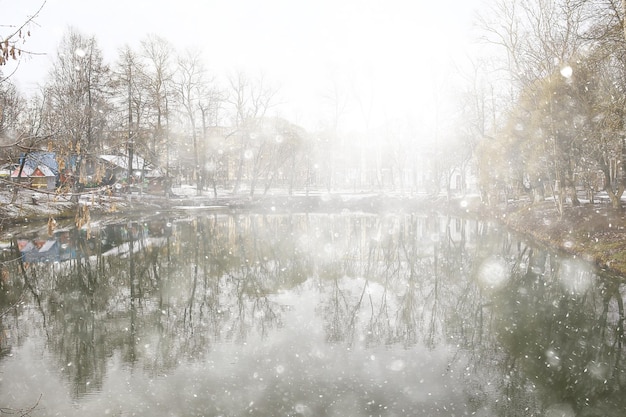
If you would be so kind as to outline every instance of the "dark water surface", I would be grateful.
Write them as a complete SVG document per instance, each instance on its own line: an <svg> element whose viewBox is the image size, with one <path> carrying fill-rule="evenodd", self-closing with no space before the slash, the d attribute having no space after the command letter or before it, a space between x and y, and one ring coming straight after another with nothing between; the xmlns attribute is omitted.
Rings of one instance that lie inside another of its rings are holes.
<svg viewBox="0 0 626 417"><path fill-rule="evenodd" d="M34 406L31 416L620 416L626 411L624 351L624 280L602 275L584 260L558 255L525 242L491 224L432 214L345 214L196 214L114 224L94 224L89 230L21 231L4 242L0 287L0 404L3 413L20 413Z"/></svg>

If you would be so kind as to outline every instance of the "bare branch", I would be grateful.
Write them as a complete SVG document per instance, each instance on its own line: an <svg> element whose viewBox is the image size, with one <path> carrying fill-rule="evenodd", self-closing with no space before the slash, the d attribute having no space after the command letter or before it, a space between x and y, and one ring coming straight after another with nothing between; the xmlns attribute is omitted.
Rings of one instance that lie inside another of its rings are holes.
<svg viewBox="0 0 626 417"><path fill-rule="evenodd" d="M30 37L30 31L25 29L29 24L33 23L35 19L40 13L48 0L44 0L40 7L32 16L28 17L24 23L18 27L13 32L3 39L0 39L0 65L6 65L9 60L16 60L24 54L33 55L43 55L32 51L28 51L17 46L17 44L20 40L24 41L26 37Z"/></svg>

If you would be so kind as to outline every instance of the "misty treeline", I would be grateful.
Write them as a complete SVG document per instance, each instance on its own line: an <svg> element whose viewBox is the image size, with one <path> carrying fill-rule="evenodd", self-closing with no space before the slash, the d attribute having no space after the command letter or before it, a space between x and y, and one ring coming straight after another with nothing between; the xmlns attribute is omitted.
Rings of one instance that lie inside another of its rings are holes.
<svg viewBox="0 0 626 417"><path fill-rule="evenodd" d="M206 67L201 50L180 49L161 37L149 34L134 48L122 46L115 61L106 63L96 38L68 29L57 50L52 65L38 92L25 97L6 77L0 84L2 160L16 163L20 155L33 150L54 150L60 160L72 160L78 182L97 184L105 173L88 171L90 158L103 154L139 155L173 182L185 182L217 195L218 189L253 195L277 188L290 191L381 190L430 194L479 192L484 202L495 204L513 199L554 200L560 214L566 204L578 205L582 196L593 202L598 192L605 192L617 208L626 185L625 167L626 45L623 5L619 0L497 0L486 4L476 19L478 51L468 56L469 65L459 65L454 80L447 80L431 106L437 110L435 120L413 119L403 114L388 115L387 122L373 127L366 122L358 134L340 128L348 107L358 102L364 117L371 104L329 79L329 89L320 92L324 105L314 132L280 115L281 87L262 75L239 71L219 76ZM452 93L452 104L442 104Z"/></svg>
<svg viewBox="0 0 626 417"><path fill-rule="evenodd" d="M498 0L480 21L484 42L495 47L497 59L485 60L475 64L476 72L485 75L476 91L477 119L486 132L476 154L483 197L492 203L527 197L536 203L552 197L560 215L566 205L579 206L582 196L592 202L598 191L606 192L613 206L619 209L626 182L625 170L626 150L624 123L626 104L626 43L624 21L624 2L617 0L535 0L513 1Z"/></svg>
<svg viewBox="0 0 626 417"><path fill-rule="evenodd" d="M0 121L0 135L4 161L16 163L24 153L43 150L55 152L61 169L71 169L79 184L98 184L106 173L88 169L92 160L102 154L121 154L129 157L138 156L164 176L186 180L198 184L198 190L211 186L215 190L220 180L229 180L237 190L244 178L249 180L251 193L257 179L262 176L270 181L292 167L309 166L301 161L308 156L306 134L302 128L284 119L265 116L274 103L277 89L262 78L240 73L230 76L226 85L219 85L203 64L200 51L179 50L166 40L155 35L147 36L136 50L126 46L120 49L117 61L110 63L106 62L96 39L69 28L61 41L47 76L36 93L24 96L8 77L0 85L0 97L3 112ZM142 180L136 177L147 167L131 165L121 181ZM295 183L300 172L294 173L290 183ZM62 161L71 161L71 166L63 166Z"/></svg>
<svg viewBox="0 0 626 417"><path fill-rule="evenodd" d="M297 123L280 116L281 88L262 73L255 74L239 71L218 75L207 68L201 50L177 48L167 40L156 35L147 35L135 48L121 47L115 62L106 62L96 39L69 28L60 42L48 74L37 91L26 96L7 77L0 85L0 98L3 110L0 125L2 161L16 164L24 153L43 150L55 152L62 169L71 169L73 178L83 185L98 185L106 173L94 170L89 161L105 154L139 156L173 183L196 184L198 193L205 191L218 195L218 190L255 195L277 188L288 192L378 189L439 192L441 181L420 178L424 186L417 190L417 168L420 164L416 141L421 136L408 120L397 121L363 134L344 134L340 127L351 92L330 82L328 91L320 91L326 109L320 109L319 128L310 132ZM119 182L136 182L144 166L131 166L127 173L115 179ZM440 172L450 172L451 167L438 164ZM429 149L429 156L437 151Z"/></svg>

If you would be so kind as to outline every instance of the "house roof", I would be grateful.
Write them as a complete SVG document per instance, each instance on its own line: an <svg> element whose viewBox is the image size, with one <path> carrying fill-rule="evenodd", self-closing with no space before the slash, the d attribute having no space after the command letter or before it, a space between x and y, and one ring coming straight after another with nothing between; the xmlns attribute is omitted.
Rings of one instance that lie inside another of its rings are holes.
<svg viewBox="0 0 626 417"><path fill-rule="evenodd" d="M162 172L160 168L156 168L146 173L145 177L148 178L161 178L167 176L164 172Z"/></svg>
<svg viewBox="0 0 626 417"><path fill-rule="evenodd" d="M58 171L58 164L54 153L50 152L31 152L20 158L20 163L21 165L22 158L25 158L21 174L22 178L34 176L53 177L57 175ZM20 171L20 164L11 173L11 177L17 177Z"/></svg>
<svg viewBox="0 0 626 417"><path fill-rule="evenodd" d="M128 169L128 156L122 155L100 155L99 157L104 160L110 164L123 169ZM139 156L137 155L133 155L132 165L133 169L143 169L148 170L152 169L152 165Z"/></svg>

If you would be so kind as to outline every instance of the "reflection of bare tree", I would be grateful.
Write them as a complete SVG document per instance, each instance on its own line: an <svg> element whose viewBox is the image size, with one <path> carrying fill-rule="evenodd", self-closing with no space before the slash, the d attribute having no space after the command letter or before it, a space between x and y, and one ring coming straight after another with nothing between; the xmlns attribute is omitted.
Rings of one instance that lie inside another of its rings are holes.
<svg viewBox="0 0 626 417"><path fill-rule="evenodd" d="M592 360L592 365L606 364L607 372L606 379L620 389L624 388L626 381L622 374L623 365L622 356L624 353L624 322L625 318L624 305L624 296L620 290L623 286L624 282L615 280L612 276L602 281L601 290L601 300L602 308L596 329L599 331L598 340L599 349L596 351L596 355Z"/></svg>
<svg viewBox="0 0 626 417"><path fill-rule="evenodd" d="M443 242L438 234L439 224L437 217L406 216L391 216L346 218L347 228L342 241L333 236L327 237L343 260L341 266L332 270L332 275L327 274L328 299L323 308L328 339L353 341L356 335L362 335L367 344L384 342L389 343L401 342L407 347L423 341L433 346L442 337L444 314L449 307L445 300L450 290L456 291L454 285L442 286L441 276L445 266L451 264L449 251L439 257ZM358 317L370 317L363 328L359 328ZM365 277L365 284L360 285L360 277ZM339 221L334 230L341 228Z"/></svg>
<svg viewBox="0 0 626 417"><path fill-rule="evenodd" d="M351 292L341 288L339 280L335 278L330 291L331 295L325 310L326 319L325 322L326 335L328 342L347 342L349 346L354 342L356 326L358 321L358 315L363 304L364 296L368 287L368 281L364 281L360 292Z"/></svg>
<svg viewBox="0 0 626 417"><path fill-rule="evenodd" d="M562 260L544 251L521 245L510 245L510 235L500 247L510 260L511 274L503 285L485 296L492 300L487 311L491 326L488 339L473 349L481 351L489 344L502 347L500 353L486 351L485 355L501 358L488 367L478 367L473 370L484 373L478 380L488 380L484 371L507 375L497 391L511 406L499 408L498 414L509 415L507 410L529 409L544 414L556 404L565 404L576 413L586 410L593 414L608 407L622 410L621 383L618 377L623 346L619 342L623 312L619 306L622 295L615 291L621 284L612 277L597 277L591 268L578 261ZM614 321L610 324L605 321L611 298L614 300ZM529 390L538 392L536 397L528 397Z"/></svg>
<svg viewBox="0 0 626 417"><path fill-rule="evenodd" d="M137 351L136 347L137 341L137 305L140 301L142 292L141 289L141 284L136 272L135 261L135 252L134 247L135 243L135 239L139 237L136 231L136 225L130 224L128 225L129 231L129 237L128 244L129 248L128 255L129 262L128 277L128 284L130 293L129 306L130 319L128 337L128 343L126 351L125 360L131 364L135 362L137 358Z"/></svg>
<svg viewBox="0 0 626 417"><path fill-rule="evenodd" d="M52 266L48 264L3 264L10 278L0 284L7 293L0 294L0 312L11 311L5 317L32 314L49 330L48 342L78 396L101 385L109 358L115 355L130 364L158 375L178 366L179 361L209 359L214 346L221 343L243 343L270 338L291 317L280 300L311 296L317 305L310 327L324 330L325 341L352 346L398 345L410 350L423 345L434 351L452 349L457 353L446 369L465 381L471 411L510 416L527 407L529 414L545 414L548 406L557 402L569 403L578 412L587 404L623 405L617 394L623 389L624 281L596 276L591 269L525 244L506 231L467 220L415 214L374 215L336 214L265 214L201 215L169 222L128 223L107 229L103 235L76 233L77 245L91 255ZM498 279L486 286L478 277L479 266L494 258L500 266ZM15 304L23 298L31 310Z"/></svg>
<svg viewBox="0 0 626 417"><path fill-rule="evenodd" d="M42 395L40 395L36 402L32 405L28 407L18 409L7 407L0 407L0 415L14 415L20 417L27 417L31 415L36 411L39 404L41 400Z"/></svg>
<svg viewBox="0 0 626 417"><path fill-rule="evenodd" d="M92 274L96 275L87 262L76 261L59 272L55 279L54 298L49 300L50 324L55 330L49 332L49 341L56 353L62 369L67 375L72 384L73 394L78 398L91 390L100 388L103 382L106 366L107 349L111 347L107 340L107 328L101 325L100 320L103 315L108 296L109 286L101 284L101 280L83 277L87 270Z"/></svg>
<svg viewBox="0 0 626 417"><path fill-rule="evenodd" d="M240 261L239 273L232 275L232 281L236 296L236 305L234 319L227 334L229 338L242 342L246 340L250 331L256 327L263 337L267 334L267 330L277 323L279 319L272 302L267 296L271 289L265 285L271 281L267 279L270 269L266 262L267 258L266 252L261 248L265 246L269 235L259 235L260 231L256 227L255 219L265 223L263 217L250 219L250 223L236 222L235 227L237 238L236 242Z"/></svg>
<svg viewBox="0 0 626 417"><path fill-rule="evenodd" d="M23 313L23 306L30 296L34 299L38 310L41 314L44 330L46 319L45 311L41 308L41 304L39 295L26 274L24 263L19 251L16 239L12 239L10 247L6 250L0 251L0 359L11 354L12 343L19 342L22 338L20 334L22 332L19 318Z"/></svg>

